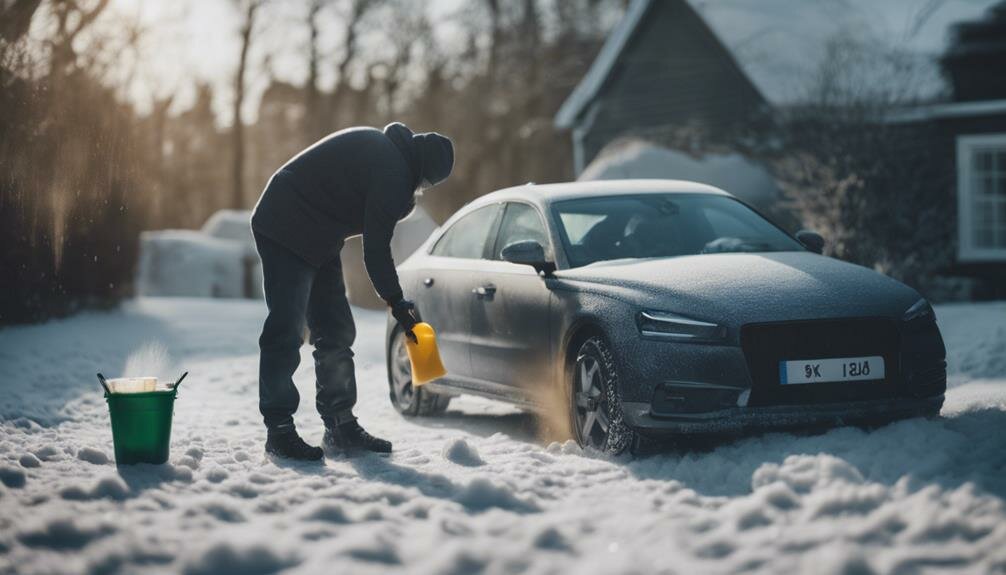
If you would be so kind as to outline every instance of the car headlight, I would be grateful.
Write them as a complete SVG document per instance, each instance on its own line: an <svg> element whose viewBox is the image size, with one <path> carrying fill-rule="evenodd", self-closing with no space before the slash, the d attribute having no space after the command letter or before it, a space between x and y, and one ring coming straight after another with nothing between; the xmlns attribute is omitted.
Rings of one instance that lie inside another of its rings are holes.
<svg viewBox="0 0 1006 575"><path fill-rule="evenodd" d="M925 298L920 299L905 311L902 317L902 321L911 325L924 325L935 321L935 312L931 305Z"/></svg>
<svg viewBox="0 0 1006 575"><path fill-rule="evenodd" d="M637 316L637 325L642 337L687 342L705 342L720 341L726 338L726 328L717 324L662 311L642 311Z"/></svg>

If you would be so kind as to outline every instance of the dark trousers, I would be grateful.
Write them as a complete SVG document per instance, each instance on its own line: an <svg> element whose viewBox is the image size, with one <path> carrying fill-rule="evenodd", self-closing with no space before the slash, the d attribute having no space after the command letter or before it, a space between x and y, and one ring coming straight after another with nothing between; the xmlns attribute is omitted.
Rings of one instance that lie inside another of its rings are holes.
<svg viewBox="0 0 1006 575"><path fill-rule="evenodd" d="M262 263L265 297L268 313L260 339L260 361L259 384L260 411L269 430L276 430L293 426L293 416L299 405L299 394L293 382L293 375L299 365L305 325L309 328L316 373L316 408L328 426L354 420L352 412L357 397L352 350L356 332L347 296L338 250L331 260L317 268L273 240L256 233L255 240Z"/></svg>

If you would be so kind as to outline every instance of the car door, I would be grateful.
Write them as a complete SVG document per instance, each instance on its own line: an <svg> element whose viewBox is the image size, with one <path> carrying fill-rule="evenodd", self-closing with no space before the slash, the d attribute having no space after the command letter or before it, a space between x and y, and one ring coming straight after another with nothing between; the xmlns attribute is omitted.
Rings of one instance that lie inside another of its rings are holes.
<svg viewBox="0 0 1006 575"><path fill-rule="evenodd" d="M419 285L416 297L417 308L423 321L430 323L436 331L439 351L450 378L468 379L474 376L471 367L469 346L470 334L470 305L471 293L477 281L473 264L488 255L490 237L495 238L495 231L502 208L501 204L494 204L476 209L460 218L451 225L434 245L427 260L427 265L415 271Z"/></svg>
<svg viewBox="0 0 1006 575"><path fill-rule="evenodd" d="M503 247L517 241L534 240L542 244L550 258L553 253L542 216L536 207L522 202L507 202L489 260L481 263L477 276L478 284L471 296L471 344L472 368L476 377L530 393L545 387L551 372L549 309L552 295L547 283L532 267L505 262L500 256Z"/></svg>

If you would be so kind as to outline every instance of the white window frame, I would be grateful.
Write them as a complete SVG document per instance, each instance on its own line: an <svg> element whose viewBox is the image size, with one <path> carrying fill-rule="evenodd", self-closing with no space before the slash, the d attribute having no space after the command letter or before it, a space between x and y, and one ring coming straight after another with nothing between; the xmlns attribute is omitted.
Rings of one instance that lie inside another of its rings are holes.
<svg viewBox="0 0 1006 575"><path fill-rule="evenodd" d="M1006 248L982 248L974 245L973 220L974 191L971 187L972 179L972 155L977 149L993 147L1006 150L1006 133L995 133L997 134L963 135L957 137L957 185L958 207L958 260L963 261L1006 261Z"/></svg>

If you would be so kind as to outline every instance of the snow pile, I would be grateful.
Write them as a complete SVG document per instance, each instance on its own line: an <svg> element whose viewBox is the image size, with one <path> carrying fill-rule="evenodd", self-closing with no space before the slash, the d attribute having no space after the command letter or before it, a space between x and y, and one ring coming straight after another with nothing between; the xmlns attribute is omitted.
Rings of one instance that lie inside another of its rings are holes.
<svg viewBox="0 0 1006 575"><path fill-rule="evenodd" d="M484 463L476 448L470 444L463 438L455 438L448 441L445 445L443 451L443 457L447 460L457 464L472 467L482 466Z"/></svg>
<svg viewBox="0 0 1006 575"><path fill-rule="evenodd" d="M262 273L249 222L251 212L240 210L220 210L211 216L200 231L179 230L146 231L141 234L139 260L136 279L136 294L143 296L176 296L234 298L252 297L262 299Z"/></svg>
<svg viewBox="0 0 1006 575"><path fill-rule="evenodd" d="M354 305L374 309L383 309L387 306L377 295L369 279L362 257L362 237L356 236L347 240L340 254L342 266L347 287L348 300ZM406 259L427 240L437 225L422 206L417 206L410 214L396 225L391 244L394 261L400 263Z"/></svg>
<svg viewBox="0 0 1006 575"><path fill-rule="evenodd" d="M355 309L359 331L356 349L360 398L357 413L369 430L395 440L394 455L329 458L324 464L275 463L262 456L264 434L257 408L257 335L264 313L260 302L141 298L114 313L89 313L61 321L0 331L0 368L7 374L0 406L0 572L191 573L474 572L691 573L833 573L998 572L1006 568L1006 370L995 356L1005 304L938 306L937 313L949 347L953 386L941 419L904 421L871 431L843 427L820 434L765 434L632 461L584 453L571 442L539 445L534 418L505 406L471 398L459 398L444 417L405 420L388 405L383 352L384 314ZM191 372L176 404L170 463L115 468L106 408L93 372L117 376L143 341L158 341ZM322 429L313 408L313 368L307 347L296 379L303 401L296 423L308 440L319 441Z"/></svg>
<svg viewBox="0 0 1006 575"><path fill-rule="evenodd" d="M699 158L695 158L687 154L638 140L616 142L604 149L599 155L583 172L578 181L644 178L673 179L694 181L718 187L757 206L768 209L772 207L781 196L773 178L764 167L736 153L722 155L712 154Z"/></svg>
<svg viewBox="0 0 1006 575"><path fill-rule="evenodd" d="M216 239L191 230L142 231L140 239L140 252L136 285L137 294L149 296L175 296L239 298L244 296L245 273L245 251L241 245L233 241Z"/></svg>
<svg viewBox="0 0 1006 575"><path fill-rule="evenodd" d="M392 253L396 262L402 262L421 246L437 227L436 223L425 209L417 205L414 210L405 218L398 222L392 240Z"/></svg>
<svg viewBox="0 0 1006 575"><path fill-rule="evenodd" d="M201 231L208 236L220 239L235 241L241 244L247 252L254 254L256 250L250 223L252 212L248 210L238 210L224 209L216 212L205 222Z"/></svg>
<svg viewBox="0 0 1006 575"><path fill-rule="evenodd" d="M1006 372L1006 302L997 302L977 306L966 304L950 304L939 306L938 319L941 325L947 324L962 327L955 330L944 330L943 335L948 349L955 353L948 353L948 368L951 375L950 384L975 378L1002 378Z"/></svg>

